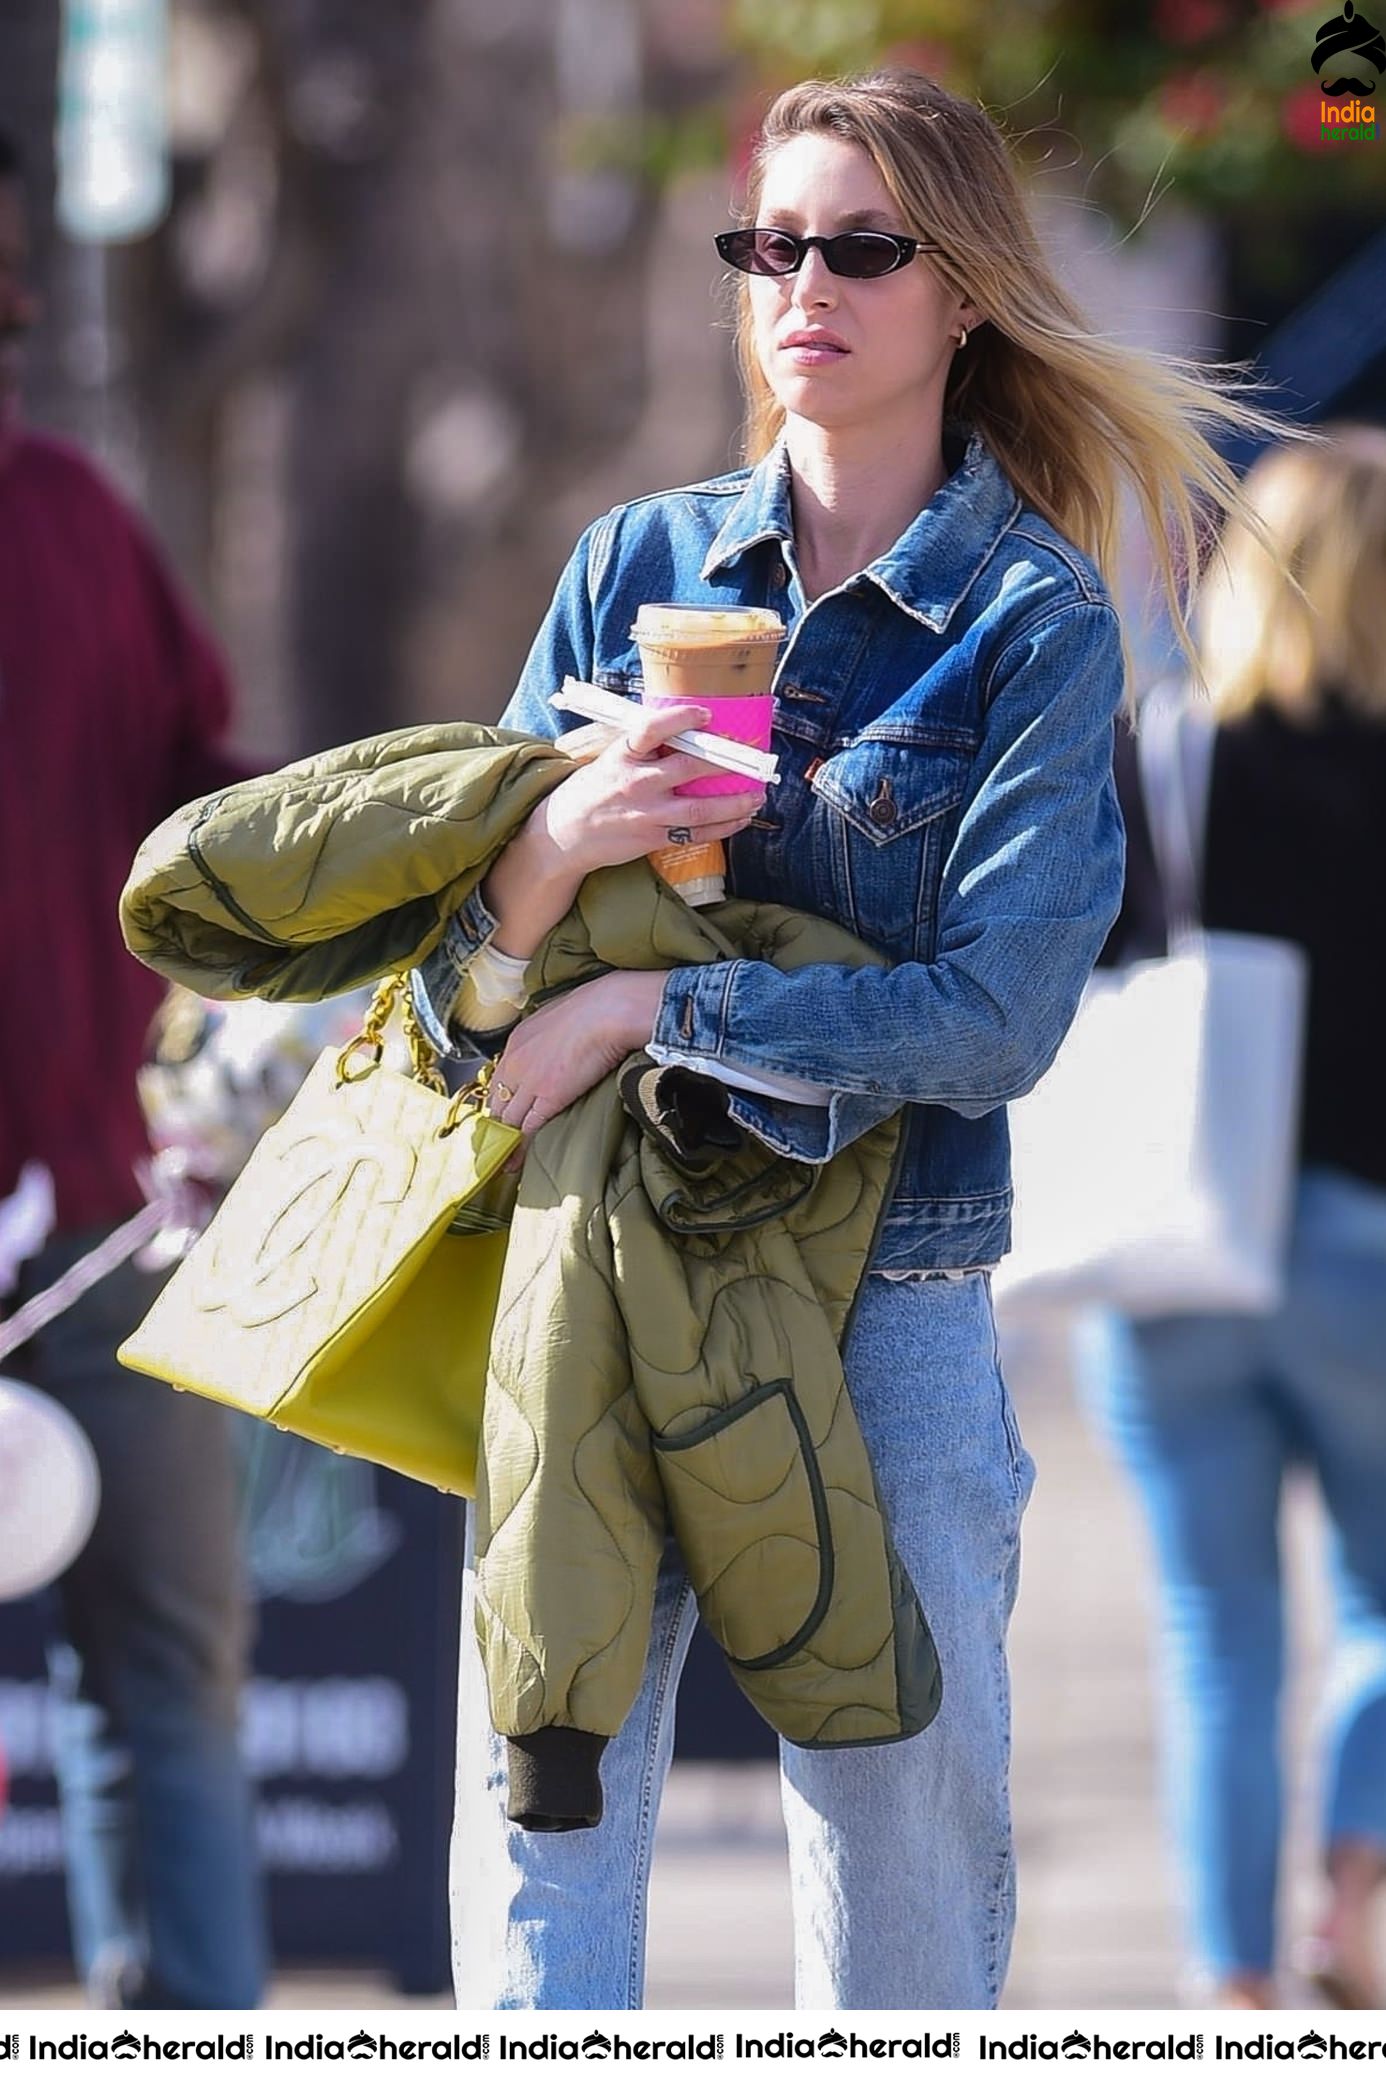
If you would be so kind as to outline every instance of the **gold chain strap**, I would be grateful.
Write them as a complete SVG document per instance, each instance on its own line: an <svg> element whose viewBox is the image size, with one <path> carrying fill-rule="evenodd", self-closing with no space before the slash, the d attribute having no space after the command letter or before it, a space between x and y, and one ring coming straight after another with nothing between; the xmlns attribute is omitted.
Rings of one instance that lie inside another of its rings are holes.
<svg viewBox="0 0 1386 2080"><path fill-rule="evenodd" d="M376 988L360 1032L349 1042L338 1057L338 1081L357 1082L372 1074L383 1060L385 1032L397 1004L401 1004L404 1034L409 1047L412 1078L440 1096L447 1096L446 1086L439 1070L437 1053L420 1026L407 977L401 973L385 977ZM362 1063L355 1058L364 1052L369 1058Z"/></svg>
<svg viewBox="0 0 1386 2080"><path fill-rule="evenodd" d="M447 1087L439 1069L437 1052L420 1025L407 975L398 973L385 977L376 988L361 1029L337 1057L338 1082L360 1082L377 1070L383 1058L385 1033L396 1006L400 1004L404 1034L410 1051L412 1078L441 1097L448 1097ZM467 1108L484 1103L494 1064L485 1062L472 1084L453 1097L441 1135L453 1133ZM362 1061L357 1058L364 1053L368 1058Z"/></svg>

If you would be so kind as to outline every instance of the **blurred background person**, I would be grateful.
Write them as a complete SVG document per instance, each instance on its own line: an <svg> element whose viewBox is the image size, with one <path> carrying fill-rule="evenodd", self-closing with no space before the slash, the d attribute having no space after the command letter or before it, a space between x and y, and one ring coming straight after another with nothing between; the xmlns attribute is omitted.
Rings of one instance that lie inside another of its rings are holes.
<svg viewBox="0 0 1386 2080"><path fill-rule="evenodd" d="M1320 1739L1323 1907L1301 1963L1327 1999L1344 2007L1378 2008L1383 2000L1372 1915L1386 1869L1386 1108L1379 1093L1386 937L1386 428L1343 423L1324 447L1273 448L1254 465L1244 487L1274 553L1233 522L1201 588L1198 643L1216 714L1201 869L1204 926L1291 939L1309 958L1310 1002L1298 1148L1300 1168L1285 1298L1277 1314L1091 1320L1079 1340L1086 1390L1101 1424L1134 1478L1149 1522L1163 1612L1165 1764L1198 1991L1229 2007L1276 2005L1276 1897L1286 1805L1279 1724L1287 1631L1278 1516L1287 1472L1300 1463L1313 1470L1330 1526L1334 1640ZM1119 931L1142 943L1150 857L1137 790L1124 786L1134 865Z"/></svg>
<svg viewBox="0 0 1386 2080"><path fill-rule="evenodd" d="M123 951L116 902L137 843L159 817L241 771L219 748L231 707L225 673L132 514L78 452L21 425L19 351L38 309L27 283L25 213L16 148L0 134L0 973L0 1199L30 1162L52 1174L56 1222L45 1246L26 1265L15 1300L49 1285L143 1203L136 1167L149 1155L135 1082L160 984ZM127 1263L41 1332L11 1365L70 1409L93 1440L103 1492L92 1540L58 1585L60 1620L51 1655L73 1939L90 1998L105 2006L242 2008L258 2004L266 1962L249 1798L237 1750L238 1701L250 1630L237 1553L237 1495L225 1412L121 1369L113 1351L151 1304L155 1279Z"/></svg>

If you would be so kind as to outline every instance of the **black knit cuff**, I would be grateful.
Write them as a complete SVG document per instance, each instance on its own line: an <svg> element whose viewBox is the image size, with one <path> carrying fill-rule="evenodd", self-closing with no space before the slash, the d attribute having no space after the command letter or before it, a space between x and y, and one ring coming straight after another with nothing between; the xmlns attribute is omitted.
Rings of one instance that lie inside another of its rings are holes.
<svg viewBox="0 0 1386 2080"><path fill-rule="evenodd" d="M741 1130L729 1117L726 1087L710 1077L678 1065L660 1066L643 1051L628 1056L617 1077L623 1105L635 1122L681 1169L698 1176L740 1148L744 1138Z"/></svg>
<svg viewBox="0 0 1386 2080"><path fill-rule="evenodd" d="M559 1832L598 1826L604 1808L598 1767L607 1737L567 1727L551 1726L529 1735L508 1738L508 1820L526 1830Z"/></svg>

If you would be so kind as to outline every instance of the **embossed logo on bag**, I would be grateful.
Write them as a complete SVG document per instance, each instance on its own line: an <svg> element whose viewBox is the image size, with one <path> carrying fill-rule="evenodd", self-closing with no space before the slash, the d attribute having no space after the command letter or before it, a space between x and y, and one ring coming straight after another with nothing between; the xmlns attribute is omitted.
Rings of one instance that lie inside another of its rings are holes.
<svg viewBox="0 0 1386 2080"><path fill-rule="evenodd" d="M257 1186L264 1194L265 1215L251 1260L225 1263L214 1239L200 1262L196 1304L206 1313L224 1312L239 1326L250 1330L281 1319L317 1295L323 1247L350 1234L348 1214L341 1209L357 1181L373 1169L377 1178L367 1191L355 1192L362 1203L398 1205L407 1197L416 1171L416 1153L405 1144L369 1134L347 1117L338 1122L324 1120L293 1139L277 1144L272 1134L261 1146Z"/></svg>

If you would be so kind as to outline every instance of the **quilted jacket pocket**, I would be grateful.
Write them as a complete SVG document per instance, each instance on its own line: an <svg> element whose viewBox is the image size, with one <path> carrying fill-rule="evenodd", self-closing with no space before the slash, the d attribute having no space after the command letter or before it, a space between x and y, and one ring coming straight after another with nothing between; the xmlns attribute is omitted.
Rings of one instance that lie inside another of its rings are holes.
<svg viewBox="0 0 1386 2080"><path fill-rule="evenodd" d="M820 1625L832 1593L834 1559L826 1497L811 1437L790 1380L780 1379L756 1386L743 1399L687 1430L654 1437L671 1518L705 1622L731 1661L748 1670L772 1668L798 1652Z"/></svg>

